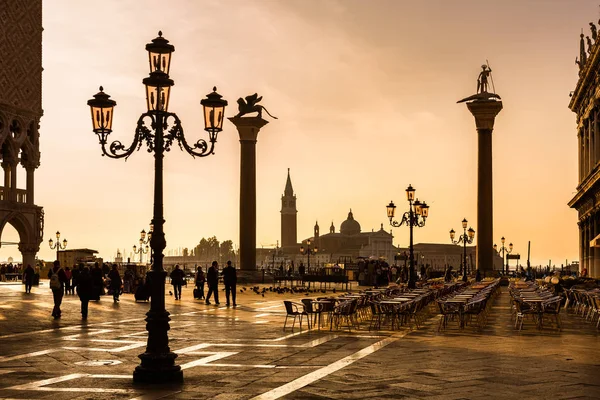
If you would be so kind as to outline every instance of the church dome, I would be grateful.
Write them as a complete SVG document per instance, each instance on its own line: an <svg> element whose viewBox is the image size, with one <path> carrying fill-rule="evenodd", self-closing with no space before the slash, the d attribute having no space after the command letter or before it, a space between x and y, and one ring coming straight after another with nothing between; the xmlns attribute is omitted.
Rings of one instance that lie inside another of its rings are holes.
<svg viewBox="0 0 600 400"><path fill-rule="evenodd" d="M352 211L350 210L347 220L346 220L341 224L340 229L341 234L346 235L353 235L358 234L361 232L361 228L359 223L354 219Z"/></svg>

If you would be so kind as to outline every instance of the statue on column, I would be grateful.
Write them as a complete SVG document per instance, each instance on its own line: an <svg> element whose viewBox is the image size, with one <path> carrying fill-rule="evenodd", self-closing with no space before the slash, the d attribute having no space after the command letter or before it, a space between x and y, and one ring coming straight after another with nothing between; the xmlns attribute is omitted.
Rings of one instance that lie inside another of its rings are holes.
<svg viewBox="0 0 600 400"><path fill-rule="evenodd" d="M477 93L487 93L488 91L488 76L492 73L491 69L490 67L489 69L487 65L482 65L482 70L480 73L478 77L477 84Z"/></svg>
<svg viewBox="0 0 600 400"><path fill-rule="evenodd" d="M473 100L489 100L496 99L501 100L500 96L494 93L488 93L488 78L493 81L491 77L491 73L492 71L489 65L482 65L482 70L479 75L477 79L477 93L473 95L458 101L457 103L467 102Z"/></svg>
<svg viewBox="0 0 600 400"><path fill-rule="evenodd" d="M593 40L596 41L597 39L597 28L593 22L591 22L589 23L592 36Z"/></svg>
<svg viewBox="0 0 600 400"><path fill-rule="evenodd" d="M262 96L259 97L257 93L245 97L245 100L241 97L237 100L239 113L234 117L237 118L252 112L257 112L257 117L262 119L262 113L263 109L271 118L277 119L277 117L271 115L265 107L257 103L262 100Z"/></svg>

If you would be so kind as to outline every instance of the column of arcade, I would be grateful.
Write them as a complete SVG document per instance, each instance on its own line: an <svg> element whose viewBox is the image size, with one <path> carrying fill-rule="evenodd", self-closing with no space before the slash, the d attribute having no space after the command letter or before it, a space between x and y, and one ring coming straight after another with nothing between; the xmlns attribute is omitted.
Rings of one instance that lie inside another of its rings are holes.
<svg viewBox="0 0 600 400"><path fill-rule="evenodd" d="M600 130L598 122L600 118L600 109L596 106L588 113L586 118L580 123L578 134L579 147L580 151L579 156L579 182L582 183L590 174L594 169L596 165L600 160Z"/></svg>

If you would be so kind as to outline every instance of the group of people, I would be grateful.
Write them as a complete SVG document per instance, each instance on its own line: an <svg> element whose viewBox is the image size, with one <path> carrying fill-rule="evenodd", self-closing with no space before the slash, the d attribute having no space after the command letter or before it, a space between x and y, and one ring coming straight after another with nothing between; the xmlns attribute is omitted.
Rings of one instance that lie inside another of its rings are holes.
<svg viewBox="0 0 600 400"><path fill-rule="evenodd" d="M56 319L61 319L61 310L60 308L64 294L74 294L76 290L81 302L81 309L82 319L87 319L88 313L88 303L92 300L100 301L100 296L104 291L104 273L97 262L91 270L82 263L77 267L72 270L68 267L62 268L59 261L57 259L50 269L48 275L50 288L53 294L54 305L52 315ZM108 288L112 292L114 303L118 302L122 286L122 279L115 263L107 274L109 281ZM31 285L28 292L28 285L26 282L26 292L30 293Z"/></svg>
<svg viewBox="0 0 600 400"><path fill-rule="evenodd" d="M216 305L219 305L218 290L219 274L217 261L213 261L206 274L204 272L201 266L199 267L195 278L195 284L194 297L198 299L205 299L205 304L209 305L211 296L212 296ZM225 286L226 302L226 306L233 304L233 308L237 306L236 297L237 273L235 267L233 267L231 261L227 261L227 266L220 272L223 278L223 282ZM204 296L204 284L207 283L208 289L208 293Z"/></svg>
<svg viewBox="0 0 600 400"><path fill-rule="evenodd" d="M48 273L49 285L53 294L54 306L51 314L56 320L61 318L61 304L64 295L76 292L80 299L82 319L87 319L88 313L88 303L92 300L99 300L104 291L104 278L107 278L109 292L112 292L114 302L117 303L123 287L123 281L115 263L106 275L97 262L91 270L82 264L72 269L62 267L57 259ZM204 272L200 266L196 275L194 297L200 299L204 299L206 304L211 304L209 299L213 296L215 304L219 305L218 292L219 273L217 261L213 261L205 276ZM221 271L224 283L227 301L226 305L236 307L236 295L237 273L235 268L229 260L226 267ZM185 273L177 264L170 275L176 300L181 300L182 294L182 287L185 283ZM26 277L33 276L33 268L29 265L24 273ZM208 294L204 296L204 282L208 283ZM26 292L30 294L31 284L26 283Z"/></svg>

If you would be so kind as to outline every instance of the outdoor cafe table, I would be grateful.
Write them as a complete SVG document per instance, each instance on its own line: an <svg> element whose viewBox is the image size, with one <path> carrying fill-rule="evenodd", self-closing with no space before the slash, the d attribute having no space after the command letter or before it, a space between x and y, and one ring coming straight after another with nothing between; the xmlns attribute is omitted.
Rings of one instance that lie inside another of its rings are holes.
<svg viewBox="0 0 600 400"><path fill-rule="evenodd" d="M464 328L464 307L465 305L472 296L467 298L468 297L460 297L456 296L454 297L444 301L447 303L453 303L458 305L459 316L460 328Z"/></svg>
<svg viewBox="0 0 600 400"><path fill-rule="evenodd" d="M543 315L543 306L542 304L548 299L544 298L536 297L531 297L529 298L522 298L523 302L528 304L537 312L538 316L537 325L538 329L542 329Z"/></svg>

